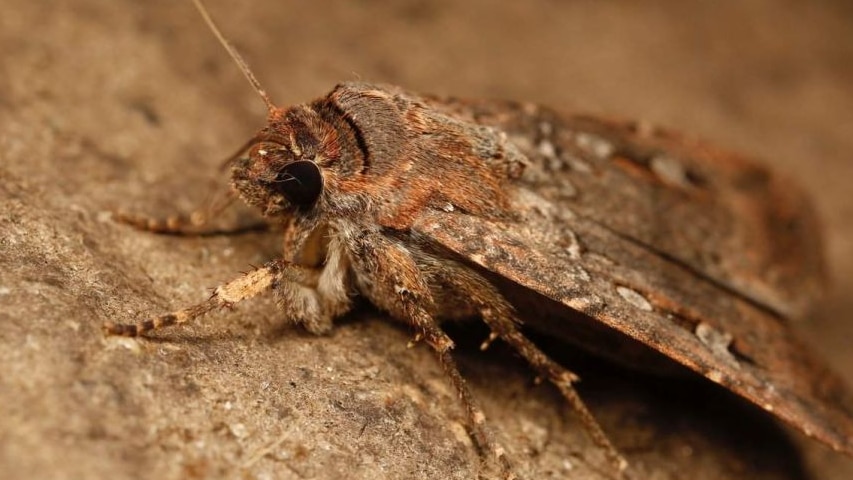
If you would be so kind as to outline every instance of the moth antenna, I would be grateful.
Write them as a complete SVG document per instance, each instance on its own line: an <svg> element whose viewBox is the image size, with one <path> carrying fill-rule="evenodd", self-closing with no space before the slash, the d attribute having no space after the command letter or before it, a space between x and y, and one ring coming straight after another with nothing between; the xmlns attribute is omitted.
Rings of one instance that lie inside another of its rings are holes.
<svg viewBox="0 0 853 480"><path fill-rule="evenodd" d="M231 43L227 40L216 25L206 9L200 0L193 0L193 2L208 26L228 53L236 63L247 79L262 99L271 113L276 107L260 84L248 65Z"/></svg>

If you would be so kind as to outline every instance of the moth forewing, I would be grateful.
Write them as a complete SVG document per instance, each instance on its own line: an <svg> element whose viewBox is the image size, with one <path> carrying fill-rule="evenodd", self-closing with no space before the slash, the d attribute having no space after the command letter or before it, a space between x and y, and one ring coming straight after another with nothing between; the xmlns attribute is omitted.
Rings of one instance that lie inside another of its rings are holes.
<svg viewBox="0 0 853 480"><path fill-rule="evenodd" d="M451 209L427 209L415 221L413 230L487 270L579 312L659 352L749 400L837 450L853 455L853 421L850 398L840 380L816 359L793 334L782 312L808 311L824 280L818 237L810 208L799 192L758 165L694 141L687 141L668 132L638 134L634 126L589 118L562 117L549 110L522 104L474 102L469 110L479 112L474 118L507 134L530 161L524 174L508 186L516 219L492 220ZM578 327L571 312L543 320L540 314L523 315L525 322L571 340ZM685 240L704 231L690 232L689 219L724 230L692 245ZM668 165L668 173L640 167L663 155L684 165ZM727 246L735 260L711 259ZM760 249L772 237L777 246ZM453 100L451 108L462 109L465 104ZM795 278L802 282L803 290L797 293ZM687 184L686 174L689 168L694 178ZM594 344L585 347L603 354Z"/></svg>

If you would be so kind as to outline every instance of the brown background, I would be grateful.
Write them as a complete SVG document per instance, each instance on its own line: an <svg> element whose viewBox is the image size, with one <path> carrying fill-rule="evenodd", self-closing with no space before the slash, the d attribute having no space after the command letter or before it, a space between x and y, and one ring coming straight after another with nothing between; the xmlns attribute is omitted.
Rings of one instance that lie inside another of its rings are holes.
<svg viewBox="0 0 853 480"><path fill-rule="evenodd" d="M208 288L276 254L277 238L267 234L188 239L145 234L110 222L109 211L121 207L163 214L188 210L202 202L211 185L224 180L216 164L262 125L264 109L187 1L58 1L6 0L0 22L0 472L3 478L473 478L478 472L492 479L465 435L463 414L427 348L405 349L410 333L367 309L343 322L330 338L315 338L281 325L269 299L260 299L149 341L103 339L99 327L105 320L133 320L200 300ZM425 2L294 2L210 0L211 11L244 54L276 102L290 105L322 95L338 81L360 78L397 84L414 91L535 101L562 109L643 119L676 128L764 158L779 171L797 178L813 197L826 226L827 256L835 286L822 313L797 326L852 385L853 283L853 57L853 9L847 2L750 0L722 2L631 1ZM583 357L571 357L552 345L551 350L584 374L583 392L607 429L633 462L639 478L852 478L853 463L779 427L761 413L698 381L675 382L632 375ZM529 478L600 478L601 461L556 394L545 386L535 386L527 369L498 346L483 356L475 351L479 332L462 331L459 359L498 434Z"/></svg>

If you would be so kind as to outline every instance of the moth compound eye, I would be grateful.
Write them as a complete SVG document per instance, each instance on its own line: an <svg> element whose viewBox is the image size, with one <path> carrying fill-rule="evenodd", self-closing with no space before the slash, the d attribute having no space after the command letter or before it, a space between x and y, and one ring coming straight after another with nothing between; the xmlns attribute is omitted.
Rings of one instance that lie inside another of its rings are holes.
<svg viewBox="0 0 853 480"><path fill-rule="evenodd" d="M324 183L322 174L318 165L311 161L303 160L291 163L283 167L276 177L273 188L280 193L292 204L301 207L307 207L313 204L319 197L322 192Z"/></svg>

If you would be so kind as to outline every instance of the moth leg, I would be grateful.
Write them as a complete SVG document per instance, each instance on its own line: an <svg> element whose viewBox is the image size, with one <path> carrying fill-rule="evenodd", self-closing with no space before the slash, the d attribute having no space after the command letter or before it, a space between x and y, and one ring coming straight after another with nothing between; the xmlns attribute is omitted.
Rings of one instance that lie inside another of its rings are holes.
<svg viewBox="0 0 853 480"><path fill-rule="evenodd" d="M455 297L465 304L473 304L492 333L480 348L486 349L493 339L499 338L508 344L522 356L540 376L548 379L560 392L576 413L593 441L604 451L608 459L620 475L627 467L627 461L614 446L571 384L580 379L566 368L551 359L522 333L512 306L495 287L479 274L454 262L432 260L434 266L431 270L437 273L433 280L443 291L452 292ZM458 305L451 308L462 310Z"/></svg>
<svg viewBox="0 0 853 480"><path fill-rule="evenodd" d="M216 192L205 203L203 207L199 208L188 214L159 217L120 211L113 213L114 221L130 225L140 230L163 234L182 235L205 235L237 233L253 230L258 230L267 227L266 223L260 223L249 225L241 225L228 228L206 228L215 218L232 204L236 198L236 192L230 188L228 190Z"/></svg>
<svg viewBox="0 0 853 480"><path fill-rule="evenodd" d="M248 299L275 287L280 283L303 280L307 276L316 276L316 272L279 260L274 260L261 267L216 288L207 300L195 305L132 324L118 324L110 322L105 323L103 327L104 331L107 335L113 335L134 337L143 335L154 330L191 321L217 308L228 307L243 300Z"/></svg>
<svg viewBox="0 0 853 480"><path fill-rule="evenodd" d="M521 332L513 318L500 310L485 307L480 311L484 321L495 334L519 353L531 366L540 375L548 379L560 392L578 416L594 443L603 449L609 461L620 475L628 467L628 462L618 451L579 395L572 384L579 379L575 374L551 359Z"/></svg>
<svg viewBox="0 0 853 480"><path fill-rule="evenodd" d="M199 208L187 215L175 215L164 218L118 211L114 213L114 219L119 222L127 224L141 230L167 234L182 235L199 235L237 233L269 227L266 223L247 226L239 226L232 229L219 229L206 231L200 228L209 224L211 220L233 203L236 196L235 190L228 185L227 189L214 192L204 207ZM220 164L219 171L225 171L253 145L258 141L258 137L252 137L237 150Z"/></svg>
<svg viewBox="0 0 853 480"><path fill-rule="evenodd" d="M486 424L486 417L475 398L469 389L450 352L453 346L452 340L434 323L430 323L423 327L425 339L436 353L444 371L456 392L466 411L467 421L471 430L471 434L481 451L488 452L499 464L508 479L517 478L513 472L513 466L505 450L494 438L493 434Z"/></svg>
<svg viewBox="0 0 853 480"><path fill-rule="evenodd" d="M485 415L469 388L451 355L454 343L441 328L431 312L435 310L434 301L428 283L429 275L421 271L408 249L379 234L368 234L359 241L352 257L356 275L356 282L360 284L362 292L373 304L414 327L418 332L417 339L423 338L436 353L443 369L465 408L470 435L481 452L485 452L497 462L507 479L518 479L506 451L495 439L487 424ZM360 282L359 277L380 280Z"/></svg>

